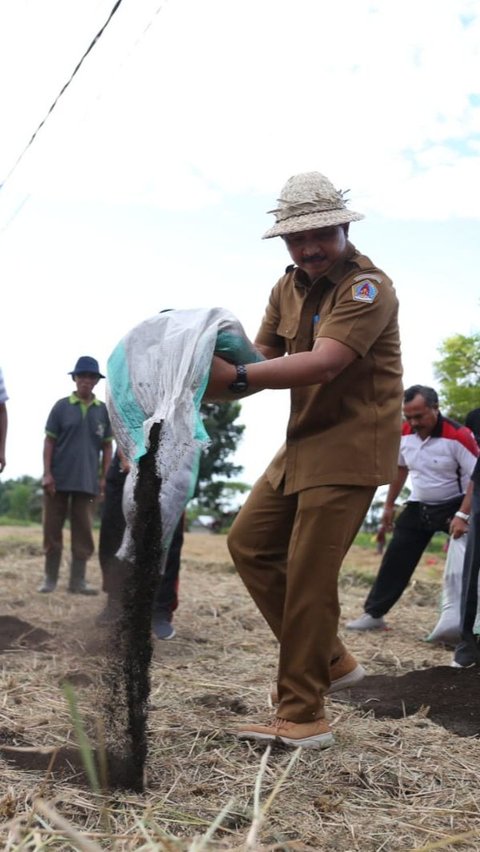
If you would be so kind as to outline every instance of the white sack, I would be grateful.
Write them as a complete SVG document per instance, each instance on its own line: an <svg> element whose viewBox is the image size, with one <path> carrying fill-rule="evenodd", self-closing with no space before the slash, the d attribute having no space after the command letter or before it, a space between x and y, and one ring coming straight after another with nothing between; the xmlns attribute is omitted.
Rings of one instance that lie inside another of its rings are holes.
<svg viewBox="0 0 480 852"><path fill-rule="evenodd" d="M151 425L162 422L162 428L157 460L157 473L161 479L160 507L162 523L162 549L164 562L174 530L195 488L201 451L210 442L200 415L200 406L208 381L213 354L219 354L233 363L250 363L263 359L246 337L243 328L233 314L221 308L166 311L151 317L134 328L121 340L108 359L106 399L115 439L132 465L124 487L124 510L127 527L118 558L134 560L134 547L130 532L135 509L133 496L140 458L147 452Z"/></svg>
<svg viewBox="0 0 480 852"><path fill-rule="evenodd" d="M461 640L461 600L463 568L467 541L467 536L463 535L456 539L450 538L445 567L441 603L441 612L437 623L426 640L433 643L444 643L450 645L455 645ZM477 634L480 621L478 611L474 630Z"/></svg>

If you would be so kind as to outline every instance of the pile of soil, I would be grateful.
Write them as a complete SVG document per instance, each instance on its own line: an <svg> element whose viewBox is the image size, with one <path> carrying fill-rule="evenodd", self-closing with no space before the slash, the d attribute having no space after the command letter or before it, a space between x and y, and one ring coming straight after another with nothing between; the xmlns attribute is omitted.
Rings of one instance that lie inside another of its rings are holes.
<svg viewBox="0 0 480 852"><path fill-rule="evenodd" d="M2 615L0 618L0 652L10 649L15 646L28 647L33 649L39 647L53 637L48 632L14 616L8 615Z"/></svg>
<svg viewBox="0 0 480 852"><path fill-rule="evenodd" d="M82 787L89 788L89 784L79 749L67 746L58 748L40 748L32 745L16 746L5 744L0 746L0 756L10 765L19 770L32 770L47 772L55 778Z"/></svg>
<svg viewBox="0 0 480 852"><path fill-rule="evenodd" d="M382 675L368 676L360 683L350 690L339 693L339 700L344 701L365 712L372 713L377 718L402 718L423 709L431 721L462 737L480 736L480 668L456 669L445 665L421 670L412 671L400 677Z"/></svg>

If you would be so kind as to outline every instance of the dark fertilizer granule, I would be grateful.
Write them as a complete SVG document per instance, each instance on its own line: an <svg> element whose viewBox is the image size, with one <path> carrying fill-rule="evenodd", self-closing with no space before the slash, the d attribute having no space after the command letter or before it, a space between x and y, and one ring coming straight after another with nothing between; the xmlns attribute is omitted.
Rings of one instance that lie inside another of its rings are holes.
<svg viewBox="0 0 480 852"><path fill-rule="evenodd" d="M108 773L107 784L109 788L126 789L142 792L144 788L144 771L147 754L147 722L150 687L150 666L152 655L151 620L153 604L161 558L162 529L159 502L161 483L156 467L156 458L161 432L161 423L151 426L149 451L141 458L134 494L135 510L132 535L135 545L135 559L126 574L120 617L112 627L106 682L107 693L104 710L104 718Z"/></svg>

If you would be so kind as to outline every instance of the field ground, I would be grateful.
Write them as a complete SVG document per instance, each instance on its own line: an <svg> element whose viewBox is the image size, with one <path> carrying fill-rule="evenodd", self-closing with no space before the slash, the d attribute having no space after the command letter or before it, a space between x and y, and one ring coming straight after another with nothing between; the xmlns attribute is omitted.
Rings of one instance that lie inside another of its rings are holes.
<svg viewBox="0 0 480 852"><path fill-rule="evenodd" d="M89 733L98 730L98 700L106 638L94 621L104 600L66 594L67 566L63 566L59 590L52 595L36 594L43 566L39 528L0 528L0 646L2 700L0 710L0 845L7 850L192 850L324 850L328 852L387 852L435 849L479 850L480 846L480 813L478 797L479 738L454 734L455 724L469 719L466 732L480 734L480 691L477 670L450 670L451 649L429 645L424 639L437 621L444 555L426 555L412 585L389 617L390 631L346 637L350 648L372 676L356 689L328 701L337 746L324 752L294 752L275 746L271 750L236 742L230 731L247 715L260 720L268 715L266 696L275 672L277 646L233 570L223 536L186 534L174 641L155 643L149 723L150 740L146 793L95 793L89 788L78 759L74 727L61 685L67 680L74 685L79 709ZM358 613L380 558L372 551L354 546L347 556L341 579L342 623ZM100 585L99 564L92 558L88 580ZM380 718L382 708L398 718Z"/></svg>

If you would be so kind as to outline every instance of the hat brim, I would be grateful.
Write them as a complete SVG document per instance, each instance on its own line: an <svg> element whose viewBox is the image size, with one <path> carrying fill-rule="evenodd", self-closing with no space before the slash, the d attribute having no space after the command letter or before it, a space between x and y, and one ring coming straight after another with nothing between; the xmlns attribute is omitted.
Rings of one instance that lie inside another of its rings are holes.
<svg viewBox="0 0 480 852"><path fill-rule="evenodd" d="M290 217L278 222L263 235L261 239L267 239L279 236L285 236L294 233L326 227L344 224L363 219L365 215L349 210L346 209L342 210L337 210L314 212Z"/></svg>
<svg viewBox="0 0 480 852"><path fill-rule="evenodd" d="M82 370L77 370L75 371L69 371L68 374L72 376L72 377L79 374L79 373L86 372L92 372L94 371ZM94 374L97 375L99 379L100 378L104 379L105 377L106 376L98 372Z"/></svg>

